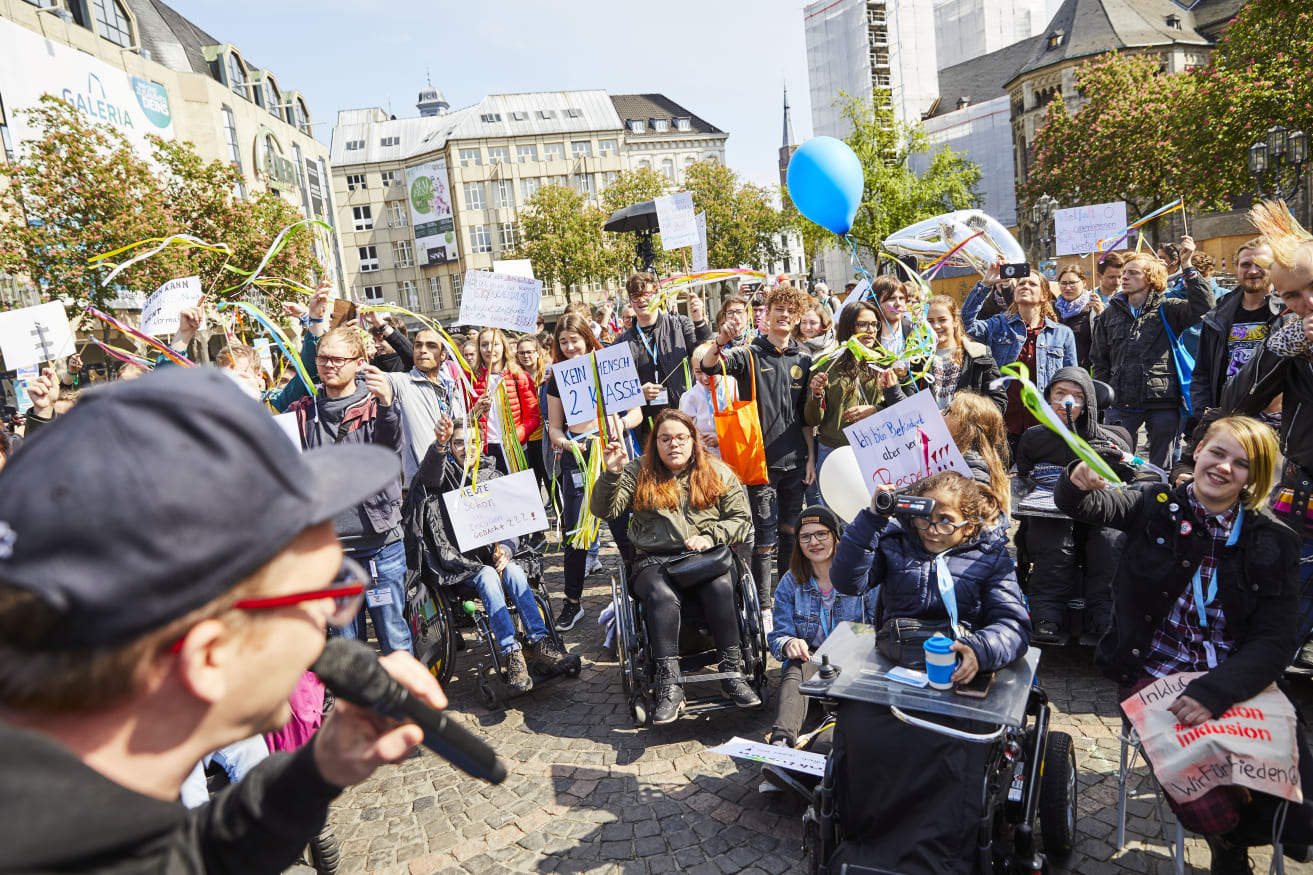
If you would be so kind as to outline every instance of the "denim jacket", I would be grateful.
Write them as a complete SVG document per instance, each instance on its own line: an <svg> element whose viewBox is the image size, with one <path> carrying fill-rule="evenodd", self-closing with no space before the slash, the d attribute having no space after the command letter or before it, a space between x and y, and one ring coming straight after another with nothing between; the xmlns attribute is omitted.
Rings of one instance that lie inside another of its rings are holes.
<svg viewBox="0 0 1313 875"><path fill-rule="evenodd" d="M784 645L790 638L801 638L810 648L821 626L822 598L813 578L798 586L789 570L780 581L775 592L772 616L772 629L768 635L768 646L773 656L783 663L786 659L783 650ZM860 597L836 593L831 628L844 621L867 623L873 622L879 590L877 586Z"/></svg>
<svg viewBox="0 0 1313 875"><path fill-rule="evenodd" d="M1001 367L1017 360L1026 339L1026 325L1019 315L997 314L986 320L976 319L977 315L990 293L990 288L978 282L962 306L961 316L967 331L972 337L988 346L995 361ZM1070 328L1045 317L1044 326L1036 341L1036 371L1030 375L1033 382L1042 390L1059 369L1078 365L1075 337Z"/></svg>

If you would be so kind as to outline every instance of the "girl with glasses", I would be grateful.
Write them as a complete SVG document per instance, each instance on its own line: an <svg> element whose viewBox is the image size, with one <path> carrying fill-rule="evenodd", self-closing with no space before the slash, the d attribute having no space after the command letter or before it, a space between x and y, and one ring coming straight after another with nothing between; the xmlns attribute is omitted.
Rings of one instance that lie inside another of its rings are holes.
<svg viewBox="0 0 1313 875"><path fill-rule="evenodd" d="M517 366L531 379L535 396L538 400L540 413L539 424L525 439L525 452L531 467L540 485L547 484L550 480L541 446L545 423L541 413L545 406L542 390L547 370L547 361L543 354L539 341L535 336L526 334L518 338L515 344L515 359Z"/></svg>
<svg viewBox="0 0 1313 875"><path fill-rule="evenodd" d="M1104 310L1103 298L1086 288L1086 278L1082 270L1074 265L1069 265L1060 272L1058 280L1058 296L1053 303L1061 324L1069 327L1075 336L1078 365L1083 368L1089 368L1093 319Z"/></svg>

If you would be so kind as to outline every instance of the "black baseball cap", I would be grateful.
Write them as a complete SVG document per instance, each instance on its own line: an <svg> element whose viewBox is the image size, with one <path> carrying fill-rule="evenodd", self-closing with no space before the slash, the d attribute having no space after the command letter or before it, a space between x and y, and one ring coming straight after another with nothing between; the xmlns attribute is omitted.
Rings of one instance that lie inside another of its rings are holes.
<svg viewBox="0 0 1313 875"><path fill-rule="evenodd" d="M117 382L83 391L76 406L27 442L0 471L0 583L30 590L62 615L43 644L45 650L100 648L124 644L220 597L278 554L301 532L363 502L401 474L398 453L370 445L336 445L302 453L262 405L247 397L230 377L213 368L166 367L136 380Z"/></svg>

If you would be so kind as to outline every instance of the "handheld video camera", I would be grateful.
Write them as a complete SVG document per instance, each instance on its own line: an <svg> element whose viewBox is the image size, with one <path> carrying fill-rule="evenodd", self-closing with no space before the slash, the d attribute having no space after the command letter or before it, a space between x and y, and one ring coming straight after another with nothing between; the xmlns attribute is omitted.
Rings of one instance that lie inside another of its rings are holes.
<svg viewBox="0 0 1313 875"><path fill-rule="evenodd" d="M930 517L935 507L935 502L933 498L889 492L877 492L874 498L874 504L877 512L884 515L899 514L916 517Z"/></svg>

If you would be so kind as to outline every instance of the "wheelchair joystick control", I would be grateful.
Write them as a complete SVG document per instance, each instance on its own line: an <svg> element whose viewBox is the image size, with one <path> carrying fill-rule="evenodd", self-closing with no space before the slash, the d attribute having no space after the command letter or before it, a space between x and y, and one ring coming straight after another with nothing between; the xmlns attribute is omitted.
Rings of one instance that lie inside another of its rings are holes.
<svg viewBox="0 0 1313 875"><path fill-rule="evenodd" d="M824 680L832 680L837 676L838 671L830 662L828 654L822 655L822 662L818 674Z"/></svg>
<svg viewBox="0 0 1313 875"><path fill-rule="evenodd" d="M470 617L474 617L478 610L477 604L472 600L465 600L461 606L463 611Z"/></svg>

